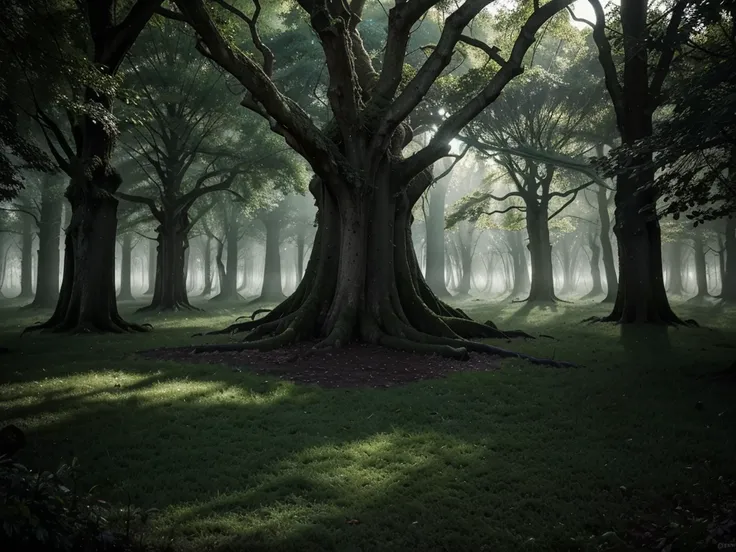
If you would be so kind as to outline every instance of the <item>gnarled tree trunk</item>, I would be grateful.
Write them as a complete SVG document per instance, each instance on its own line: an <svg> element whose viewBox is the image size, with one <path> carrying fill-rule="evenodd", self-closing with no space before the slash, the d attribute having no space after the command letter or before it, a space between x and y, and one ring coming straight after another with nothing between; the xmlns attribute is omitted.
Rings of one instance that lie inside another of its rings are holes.
<svg viewBox="0 0 736 552"><path fill-rule="evenodd" d="M240 226L233 221L227 226L226 241L227 247L225 264L222 260L224 249L224 244L219 244L218 248L217 263L220 280L220 289L218 294L211 299L211 301L235 301L243 299L238 293L237 286L238 276L239 238Z"/></svg>
<svg viewBox="0 0 736 552"><path fill-rule="evenodd" d="M188 242L189 220L187 211L180 211L176 213L162 210L160 224L156 229L158 246L156 263L155 286L151 304L140 309L139 312L157 311L199 310L190 304L187 292L187 259L186 252L189 246Z"/></svg>

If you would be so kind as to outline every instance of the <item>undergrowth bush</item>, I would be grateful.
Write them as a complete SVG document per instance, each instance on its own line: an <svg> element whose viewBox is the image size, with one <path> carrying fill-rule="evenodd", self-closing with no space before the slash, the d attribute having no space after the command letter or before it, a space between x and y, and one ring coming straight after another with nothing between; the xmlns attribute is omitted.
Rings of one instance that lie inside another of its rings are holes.
<svg viewBox="0 0 736 552"><path fill-rule="evenodd" d="M34 472L25 466L9 459L0 459L0 550L11 552L19 551L80 552L121 552L138 551L150 549L143 543L142 529L153 510L143 511L130 505L121 508L93 496L91 492L78 491L79 469L75 458L70 465L64 464L55 471Z"/></svg>

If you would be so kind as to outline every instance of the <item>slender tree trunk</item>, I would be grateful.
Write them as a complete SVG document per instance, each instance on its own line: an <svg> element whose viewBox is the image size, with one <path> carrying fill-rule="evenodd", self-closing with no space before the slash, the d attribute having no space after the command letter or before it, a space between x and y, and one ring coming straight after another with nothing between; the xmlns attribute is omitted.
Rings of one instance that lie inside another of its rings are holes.
<svg viewBox="0 0 736 552"><path fill-rule="evenodd" d="M592 290L582 299L587 299L595 297L603 293L600 265L601 259L601 248L598 244L598 238L592 231L588 236L588 244L591 251L590 264L590 269L592 284Z"/></svg>
<svg viewBox="0 0 736 552"><path fill-rule="evenodd" d="M127 301L134 300L132 292L131 274L132 270L132 253L133 247L132 236L130 232L123 234L120 271L121 269L120 280L120 290L117 297L118 301Z"/></svg>
<svg viewBox="0 0 736 552"><path fill-rule="evenodd" d="M510 272L513 278L513 285L510 297L512 299L516 299L525 295L529 292L531 284L528 265L521 231L511 231L507 234L510 254L513 268Z"/></svg>
<svg viewBox="0 0 736 552"><path fill-rule="evenodd" d="M238 293L243 292L248 288L250 281L249 279L248 254L249 245L247 239L241 240L240 253L240 258L242 258L242 278L237 288Z"/></svg>
<svg viewBox="0 0 736 552"><path fill-rule="evenodd" d="M54 308L59 297L60 255L61 222L63 209L62 194L62 181L56 176L45 177L42 190L38 238L38 247L36 281L36 293L33 301L29 306L36 308Z"/></svg>
<svg viewBox="0 0 736 552"><path fill-rule="evenodd" d="M211 244L212 240L211 236L207 236L203 246L203 269L204 287L200 296L203 297L210 295L212 292L213 277L212 270L212 265L211 258L212 260Z"/></svg>
<svg viewBox="0 0 736 552"><path fill-rule="evenodd" d="M297 281L297 285L303 277L304 273L304 256L305 250L306 238L305 233L301 232L297 235L296 244L296 261Z"/></svg>
<svg viewBox="0 0 736 552"><path fill-rule="evenodd" d="M694 299L703 299L710 296L708 289L707 268L705 248L705 243L702 232L699 228L694 230L693 239L693 250L697 290Z"/></svg>
<svg viewBox="0 0 736 552"><path fill-rule="evenodd" d="M606 281L606 295L602 302L605 303L614 303L618 292L618 280L616 270L614 254L610 236L611 228L611 222L608 207L609 201L606 188L599 186L596 195L598 212L600 223L600 243ZM600 158L603 156L603 147L599 146L597 151Z"/></svg>
<svg viewBox="0 0 736 552"><path fill-rule="evenodd" d="M5 297L2 290L4 286L6 276L7 264L7 260L10 253L11 246L10 242L7 238L7 234L3 232L0 232L0 298Z"/></svg>
<svg viewBox="0 0 736 552"><path fill-rule="evenodd" d="M281 279L280 236L280 222L277 216L266 216L263 220L266 230L266 239L263 281L260 300L268 302L279 301L284 297Z"/></svg>
<svg viewBox="0 0 736 552"><path fill-rule="evenodd" d="M220 290L218 294L210 300L217 301L234 301L242 299L237 290L239 246L238 241L240 231L240 227L233 219L227 227L226 240L226 259L224 264L222 260L222 250L218 248L218 269L220 272Z"/></svg>
<svg viewBox="0 0 736 552"><path fill-rule="evenodd" d="M556 300L553 275L552 256L546 205L527 205L526 219L532 270L530 291L528 301L536 301L547 302Z"/></svg>
<svg viewBox="0 0 736 552"><path fill-rule="evenodd" d="M457 231L457 248L460 260L459 266L460 270L460 276L457 288L457 295L462 297L468 296L471 288L472 266L472 254L474 229L473 225L467 222L462 222Z"/></svg>
<svg viewBox="0 0 736 552"><path fill-rule="evenodd" d="M28 298L33 297L33 243L34 239L33 224L33 220L31 216L27 214L21 214L22 221L21 248L21 289L18 298Z"/></svg>
<svg viewBox="0 0 736 552"><path fill-rule="evenodd" d="M156 240L148 240L148 267L147 272L148 288L144 293L144 295L151 295L155 292L156 278L157 245L158 241Z"/></svg>
<svg viewBox="0 0 736 552"><path fill-rule="evenodd" d="M670 244L670 253L669 258L670 272L668 293L672 295L682 296L684 290L683 286L682 271L683 266L682 249L682 242L678 239Z"/></svg>
<svg viewBox="0 0 736 552"><path fill-rule="evenodd" d="M570 234L566 234L559 243L560 257L562 272L562 285L560 291L560 295L570 295L575 291L574 274L574 268L577 257L576 235Z"/></svg>
<svg viewBox="0 0 736 552"><path fill-rule="evenodd" d="M449 178L445 177L436 182L431 189L429 195L429 203L425 220L426 236L426 260L425 277L429 286L438 297L450 297L446 284L445 275L445 207L448 183Z"/></svg>

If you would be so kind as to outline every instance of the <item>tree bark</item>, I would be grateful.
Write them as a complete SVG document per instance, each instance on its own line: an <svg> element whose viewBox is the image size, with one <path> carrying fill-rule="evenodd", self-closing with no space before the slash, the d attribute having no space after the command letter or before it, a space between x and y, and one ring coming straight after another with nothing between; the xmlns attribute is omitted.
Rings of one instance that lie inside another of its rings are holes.
<svg viewBox="0 0 736 552"><path fill-rule="evenodd" d="M263 283L260 296L260 300L266 302L273 302L282 300L284 297L281 278L280 235L280 222L278 217L269 215L262 218L266 231L265 259L264 264Z"/></svg>
<svg viewBox="0 0 736 552"><path fill-rule="evenodd" d="M473 254L473 243L474 225L466 221L462 221L457 230L457 247L460 260L460 276L457 288L456 287L457 296L464 297L468 297L471 287L472 268Z"/></svg>
<svg viewBox="0 0 736 552"><path fill-rule="evenodd" d="M156 228L157 240L157 252L155 282L153 297L150 305L139 309L140 312L159 311L200 310L190 304L187 292L187 257L189 222L188 213L184 211L176 212L164 209L161 213L160 225Z"/></svg>
<svg viewBox="0 0 736 552"><path fill-rule="evenodd" d="M217 260L219 276L220 276L220 289L218 294L211 299L211 301L236 301L242 299L237 290L238 275L239 239L240 227L233 219L227 226L227 232L225 237L226 251L223 244L219 244ZM227 256L224 264L222 258L224 251Z"/></svg>
<svg viewBox="0 0 736 552"><path fill-rule="evenodd" d="M512 274L513 282L513 287L509 297L514 300L529 293L531 284L528 265L522 237L521 231L510 231L507 235L509 245L509 249L513 268Z"/></svg>
<svg viewBox="0 0 736 552"><path fill-rule="evenodd" d="M63 204L61 194L61 181L57 176L46 177L42 189L40 215L38 233L38 247L36 281L36 293L30 307L39 308L54 308L59 297L60 259L60 245Z"/></svg>
<svg viewBox="0 0 736 552"><path fill-rule="evenodd" d="M145 295L151 295L155 292L156 272L157 248L157 240L148 240L148 266L147 273L148 287L144 294Z"/></svg>
<svg viewBox="0 0 736 552"><path fill-rule="evenodd" d="M606 296L601 303L614 303L618 292L618 277L616 271L614 254L610 236L611 230L611 222L608 207L609 201L606 188L599 186L597 193L597 203L600 226L600 243L606 281ZM603 155L602 147L599 150L599 157Z"/></svg>
<svg viewBox="0 0 736 552"><path fill-rule="evenodd" d="M211 236L207 236L203 246L203 269L204 285L202 293L199 295L202 297L209 296L212 292L213 277L212 268L212 257L211 244L212 240Z"/></svg>
<svg viewBox="0 0 736 552"><path fill-rule="evenodd" d="M549 227L547 217L547 208L545 204L538 205L528 204L526 214L527 229L529 242L528 247L531 258L531 279L530 292L527 300L535 302L551 302L556 301L554 286L552 259L552 249L550 241Z"/></svg>
<svg viewBox="0 0 736 552"><path fill-rule="evenodd" d="M117 297L117 301L130 301L135 299L132 293L132 281L131 283L132 263L133 239L131 233L127 231L123 236L121 248L120 281L120 290Z"/></svg>
<svg viewBox="0 0 736 552"><path fill-rule="evenodd" d="M590 262L590 270L592 283L592 287L590 291L583 299L589 299L601 295L603 291L600 266L601 258L601 248L598 244L598 237L592 232L588 234L588 245L591 251Z"/></svg>
<svg viewBox="0 0 736 552"><path fill-rule="evenodd" d="M618 175L615 197L615 219L614 232L617 238L619 257L619 288L613 310L604 320L622 323L683 323L670 308L664 285L663 276L660 227L656 212L657 193L653 185L654 171L646 168L635 172L625 172ZM623 145L633 146L638 140L652 135L652 118L654 102L649 90L648 53L647 3L636 0L623 0L621 7L621 18L623 30L625 58L621 101L624 108L616 114ZM632 166L651 167L651 152L637 154L631 162Z"/></svg>
<svg viewBox="0 0 736 552"><path fill-rule="evenodd" d="M306 242L306 237L304 232L300 232L297 236L296 241L296 259L297 285L303 277L304 273L304 258Z"/></svg>

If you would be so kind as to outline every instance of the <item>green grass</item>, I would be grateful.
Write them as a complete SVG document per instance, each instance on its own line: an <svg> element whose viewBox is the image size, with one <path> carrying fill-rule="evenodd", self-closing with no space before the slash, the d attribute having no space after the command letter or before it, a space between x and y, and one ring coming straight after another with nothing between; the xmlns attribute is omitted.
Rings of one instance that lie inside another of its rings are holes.
<svg viewBox="0 0 736 552"><path fill-rule="evenodd" d="M556 337L502 344L525 352L577 362L583 367L563 370L506 360L499 371L465 374L388 389L323 390L234 371L226 366L150 361L134 356L136 349L191 344L194 331L222 327L243 311L237 306L202 314L138 318L153 323L156 330L146 335L60 337L49 335L18 336L19 328L44 317L7 302L0 309L0 343L20 352L0 357L0 419L24 427L31 442L20 458L31 466L51 468L76 456L83 466L85 486L97 485L97 494L161 510L151 523L154 536L174 537L178 547L200 550L365 550L575 550L600 542L589 537L624 529L627 521L668 509L672 495L703 496L718 489L719 477L736 478L735 387L697 376L728 367L736 358L736 311L678 306L679 312L710 328L669 330L669 350L665 338L638 330L623 341L617 326L578 324L581 319L607 310L595 305L557 305L556 310L471 302L462 305L475 319L492 319L503 327Z"/></svg>

